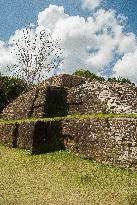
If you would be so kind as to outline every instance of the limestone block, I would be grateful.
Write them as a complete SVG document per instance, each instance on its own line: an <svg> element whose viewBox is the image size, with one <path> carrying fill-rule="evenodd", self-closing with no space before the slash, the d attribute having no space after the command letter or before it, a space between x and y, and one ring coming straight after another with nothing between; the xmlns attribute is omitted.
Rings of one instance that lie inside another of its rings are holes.
<svg viewBox="0 0 137 205"><path fill-rule="evenodd" d="M18 132L17 147L20 148L30 150L32 150L33 144L33 140L35 128L35 122L25 122L20 124L19 123Z"/></svg>
<svg viewBox="0 0 137 205"><path fill-rule="evenodd" d="M0 143L6 145L10 147L17 147L16 142L17 135L16 130L16 126L18 125L14 124L0 124Z"/></svg>
<svg viewBox="0 0 137 205"><path fill-rule="evenodd" d="M17 147L20 148L24 149L31 150L31 152L35 154L38 153L53 151L63 148L63 139L61 133L61 131L60 122L48 121L49 122L37 121L35 122L31 122L27 123L27 122L20 124L18 130Z"/></svg>
<svg viewBox="0 0 137 205"><path fill-rule="evenodd" d="M75 153L85 158L95 159L96 161L116 165L133 170L137 170L137 119L128 118L115 118L113 119L82 119L64 120L62 123L62 134L64 138L64 144L66 149Z"/></svg>

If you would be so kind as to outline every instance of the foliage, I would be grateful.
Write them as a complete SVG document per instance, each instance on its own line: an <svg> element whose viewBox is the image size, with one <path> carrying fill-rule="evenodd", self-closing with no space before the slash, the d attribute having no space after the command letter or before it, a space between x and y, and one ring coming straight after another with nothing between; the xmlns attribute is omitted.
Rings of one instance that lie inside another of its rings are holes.
<svg viewBox="0 0 137 205"><path fill-rule="evenodd" d="M118 77L119 78L112 77L114 78L108 78L108 81L112 82L116 82L127 83L132 85L136 85L135 84L131 82L128 78Z"/></svg>
<svg viewBox="0 0 137 205"><path fill-rule="evenodd" d="M76 70L73 74L73 75L87 78L99 80L106 80L104 78L96 75L97 74L92 73L88 70L80 69L81 70Z"/></svg>
<svg viewBox="0 0 137 205"><path fill-rule="evenodd" d="M16 63L13 65L8 67L14 75L15 76L22 79L25 79L29 85L31 85L38 82L44 78L47 77L48 72L52 71L54 69L58 68L58 67L62 61L61 56L62 53L61 48L59 44L59 40L58 39L54 39L48 31L44 30L37 32L30 27L26 27L20 31L20 35L19 35L12 39L11 44L11 52L15 57L16 55Z"/></svg>
<svg viewBox="0 0 137 205"><path fill-rule="evenodd" d="M99 80L103 80L101 81L105 80L103 77L95 75L97 74L92 73L88 70L80 69L81 70L76 70L73 74L73 75L78 76L84 77L87 78ZM119 78L112 77L114 78L108 78L108 81L113 82L118 82L132 84L130 85L135 85L135 84L131 82L128 78L118 77Z"/></svg>
<svg viewBox="0 0 137 205"><path fill-rule="evenodd" d="M28 91L28 87L26 82L20 79L14 78L16 77L0 76L0 112L2 112L3 108L6 106L17 97L22 93Z"/></svg>

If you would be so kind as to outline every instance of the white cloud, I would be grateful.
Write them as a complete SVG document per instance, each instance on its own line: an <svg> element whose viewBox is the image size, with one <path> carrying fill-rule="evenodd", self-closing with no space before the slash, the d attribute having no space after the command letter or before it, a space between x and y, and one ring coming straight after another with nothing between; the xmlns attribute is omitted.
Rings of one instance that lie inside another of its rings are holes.
<svg viewBox="0 0 137 205"><path fill-rule="evenodd" d="M43 12L42 23L38 26L46 26L46 28L51 29L52 35L56 37L59 36L62 40L62 45L64 49L64 53L65 59L64 64L62 68L64 72L73 73L77 68L85 67L91 71L93 71L97 73L100 72L113 61L116 54L121 55L130 52L134 51L137 47L137 43L135 35L132 33L124 33L123 29L125 24L121 23L127 19L120 15L117 16L115 10L108 10L100 9L93 13L90 17L86 19L82 17L78 16L70 16L64 13L63 7L56 7L56 17L57 15L56 21L52 22L52 11L47 19L53 24L51 25L46 24L47 20L46 18L50 11L47 9Z"/></svg>
<svg viewBox="0 0 137 205"><path fill-rule="evenodd" d="M47 27L52 30L53 29L55 25L58 20L66 18L68 15L67 16L64 12L64 8L61 6L59 7L55 5L49 5L49 7L44 10L45 11L39 12L38 17L38 25L41 25Z"/></svg>
<svg viewBox="0 0 137 205"><path fill-rule="evenodd" d="M6 46L5 42L1 41L0 42L0 72L3 72L1 73L6 74L7 72L6 66L11 64L15 63L15 59L14 57L11 53L11 48Z"/></svg>
<svg viewBox="0 0 137 205"><path fill-rule="evenodd" d="M121 60L118 60L113 69L113 76L122 76L126 78L128 78L134 82L137 83L137 49L133 52L131 52L124 55Z"/></svg>
<svg viewBox="0 0 137 205"><path fill-rule="evenodd" d="M119 48L119 52L122 53L126 54L127 53L134 52L136 50L137 46L137 40L135 34L131 33L126 34L128 35L121 36L120 41Z"/></svg>
<svg viewBox="0 0 137 205"><path fill-rule="evenodd" d="M116 11L112 10L106 10L102 9L94 10L92 14L86 20L84 17L76 16L71 16L65 13L62 6L51 5L43 11L39 13L38 18L36 30L35 32L38 33L43 29L47 29L51 34L53 38L59 37L61 40L61 45L64 50L63 54L64 56L64 63L61 68L61 72L72 73L77 69L82 68L87 68L92 72L99 73L103 73L108 66L115 60L115 56L123 56L122 59L117 61L114 67L110 69L114 72L114 75L129 76L131 80L135 80L135 76L136 75L132 74L137 72L136 62L137 52L137 39L135 34L125 32L125 26L126 18L120 14L121 15L116 15ZM93 10L99 6L101 1L83 0L82 8L89 8ZM21 36L21 30L17 30L14 36L11 37L9 43L14 38ZM2 44L2 50L7 48ZM0 44L0 50L1 52L1 42ZM8 52L6 55L9 56Z"/></svg>
<svg viewBox="0 0 137 205"><path fill-rule="evenodd" d="M102 0L82 0L82 8L85 9L91 10L91 11L97 8L97 6L98 8Z"/></svg>

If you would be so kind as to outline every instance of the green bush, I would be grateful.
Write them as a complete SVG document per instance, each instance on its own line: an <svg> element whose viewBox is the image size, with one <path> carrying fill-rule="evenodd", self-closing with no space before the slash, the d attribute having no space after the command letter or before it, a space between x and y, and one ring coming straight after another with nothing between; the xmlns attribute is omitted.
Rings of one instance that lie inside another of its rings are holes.
<svg viewBox="0 0 137 205"><path fill-rule="evenodd" d="M11 102L21 94L24 92L28 91L28 87L26 83L26 82L23 81L23 80L15 78L16 77L1 76L0 74L0 114L4 108Z"/></svg>
<svg viewBox="0 0 137 205"><path fill-rule="evenodd" d="M118 82L127 83L132 85L136 85L133 83L127 78L117 77L119 78L112 77L114 78L108 78L108 81L114 82Z"/></svg>
<svg viewBox="0 0 137 205"><path fill-rule="evenodd" d="M76 70L73 74L73 75L87 78L94 79L98 80L103 81L106 79L100 76L95 75L97 74L92 73L88 70L80 69L81 70ZM132 85L136 85L135 84L131 82L128 78L118 77L119 78L112 77L114 78L108 78L108 81L113 82L118 82L127 83Z"/></svg>
<svg viewBox="0 0 137 205"><path fill-rule="evenodd" d="M87 78L99 80L106 80L104 78L96 75L97 74L92 73L88 70L81 69L79 70L75 70L77 71L73 73L73 75Z"/></svg>

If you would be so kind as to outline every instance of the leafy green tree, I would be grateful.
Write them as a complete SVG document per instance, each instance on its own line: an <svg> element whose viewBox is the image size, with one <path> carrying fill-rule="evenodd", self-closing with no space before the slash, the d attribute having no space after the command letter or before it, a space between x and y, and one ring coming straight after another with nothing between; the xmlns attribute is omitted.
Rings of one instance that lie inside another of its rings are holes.
<svg viewBox="0 0 137 205"><path fill-rule="evenodd" d="M24 80L18 79L14 77L2 76L0 74L0 114L4 108L11 102L15 99L21 94L29 90L27 83Z"/></svg>
<svg viewBox="0 0 137 205"><path fill-rule="evenodd" d="M106 80L104 78L96 75L97 74L92 73L88 70L80 69L81 70L76 70L73 74L73 75L87 78L101 80Z"/></svg>
<svg viewBox="0 0 137 205"><path fill-rule="evenodd" d="M95 75L97 74L92 73L88 70L80 69L81 70L76 70L73 74L73 75L87 78L99 80L104 81L105 79L103 77L99 76ZM108 78L108 81L115 82L127 83L132 85L136 85L135 84L131 82L128 78L118 77L119 78L114 77L112 78Z"/></svg>
<svg viewBox="0 0 137 205"><path fill-rule="evenodd" d="M119 78L114 77L112 78L108 78L108 81L115 82L127 83L132 85L136 85L135 84L131 82L128 78L118 77Z"/></svg>

